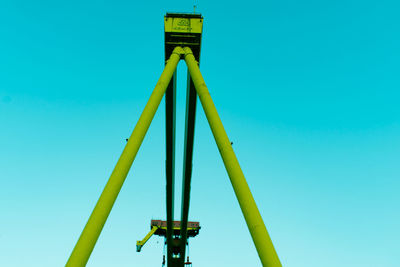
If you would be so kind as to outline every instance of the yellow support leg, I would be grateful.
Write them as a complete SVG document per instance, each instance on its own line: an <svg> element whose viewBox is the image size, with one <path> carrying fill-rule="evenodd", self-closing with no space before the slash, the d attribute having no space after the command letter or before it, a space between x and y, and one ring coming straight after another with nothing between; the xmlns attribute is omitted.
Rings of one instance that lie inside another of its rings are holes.
<svg viewBox="0 0 400 267"><path fill-rule="evenodd" d="M66 266L69 267L78 267L85 266L95 245L104 225L122 186L132 164L149 127L159 105L175 70L183 52L181 47L176 47L170 57L156 85L154 90L139 119L114 169L95 207L85 227L82 232L78 241L71 254Z"/></svg>
<svg viewBox="0 0 400 267"><path fill-rule="evenodd" d="M264 223L257 207L244 176L222 123L202 76L197 63L189 47L185 47L185 60L194 83L197 92L216 142L237 198L260 259L264 267L277 267L282 266L273 245Z"/></svg>

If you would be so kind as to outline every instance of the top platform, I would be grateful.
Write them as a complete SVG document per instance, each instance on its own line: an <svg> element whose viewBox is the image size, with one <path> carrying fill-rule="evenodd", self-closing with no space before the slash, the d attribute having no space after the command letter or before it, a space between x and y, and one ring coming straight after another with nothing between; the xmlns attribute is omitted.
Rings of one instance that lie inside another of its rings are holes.
<svg viewBox="0 0 400 267"><path fill-rule="evenodd" d="M174 13L167 13L165 17L164 18L165 32L174 33L186 33L191 34L189 33L201 34L202 32L203 17L199 14Z"/></svg>
<svg viewBox="0 0 400 267"><path fill-rule="evenodd" d="M173 50L177 46L183 47L187 46L191 48L195 57L198 62L199 60L201 43L201 39L203 24L203 18L201 14L179 13L166 13L164 20L165 44L165 59L169 58Z"/></svg>

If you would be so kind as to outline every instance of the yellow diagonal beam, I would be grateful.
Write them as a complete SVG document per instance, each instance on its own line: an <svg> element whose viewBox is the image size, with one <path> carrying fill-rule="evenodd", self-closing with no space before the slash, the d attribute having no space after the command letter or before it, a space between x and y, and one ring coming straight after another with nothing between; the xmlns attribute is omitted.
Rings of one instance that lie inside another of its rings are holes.
<svg viewBox="0 0 400 267"><path fill-rule="evenodd" d="M181 47L176 47L170 57L149 99L115 167L85 227L82 232L78 241L72 252L70 257L66 265L68 267L78 267L85 266L95 245L104 225L122 186L148 129L159 105L175 70L183 52Z"/></svg>
<svg viewBox="0 0 400 267"><path fill-rule="evenodd" d="M280 262L264 223L255 202L230 142L205 83L195 59L190 48L185 47L185 60L192 78L198 95L206 115L208 121L216 142L237 198L260 259L264 267L277 267L282 266Z"/></svg>
<svg viewBox="0 0 400 267"><path fill-rule="evenodd" d="M141 249L150 238L159 228L158 226L153 226L151 230L143 239L143 240L139 241L138 240L136 244L137 252L139 252L141 251Z"/></svg>

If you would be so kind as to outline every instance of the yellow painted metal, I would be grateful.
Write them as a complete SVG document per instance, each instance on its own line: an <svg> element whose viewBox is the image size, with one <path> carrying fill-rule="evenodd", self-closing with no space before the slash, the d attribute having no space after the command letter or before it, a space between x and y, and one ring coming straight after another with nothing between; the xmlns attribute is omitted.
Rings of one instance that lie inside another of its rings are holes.
<svg viewBox="0 0 400 267"><path fill-rule="evenodd" d="M260 259L264 267L277 267L282 266L279 259L258 209L255 202L230 142L205 83L195 59L190 48L185 47L185 60L194 83L197 92L216 142L232 185L244 216Z"/></svg>
<svg viewBox="0 0 400 267"><path fill-rule="evenodd" d="M142 247L159 228L158 226L153 226L151 230L143 239L143 240L139 241L138 240L136 244L137 250L137 252L140 252Z"/></svg>
<svg viewBox="0 0 400 267"><path fill-rule="evenodd" d="M175 17L165 17L164 20L165 32L187 33L202 33L203 18L197 18Z"/></svg>
<svg viewBox="0 0 400 267"><path fill-rule="evenodd" d="M186 227L187 231L197 230L200 228L198 227L187 227L187 229ZM176 227L178 226L173 226L172 229L175 230L181 230L181 227L180 226ZM162 226L160 227L159 228L159 229L166 230L167 230L167 227L166 226Z"/></svg>
<svg viewBox="0 0 400 267"><path fill-rule="evenodd" d="M142 239L144 240L139 241L138 240L136 244L137 252L140 252L142 247L144 246L146 242L150 239L153 234L159 229L166 231L167 231L167 227L165 226L153 226L149 233ZM198 227L186 227L187 231L197 230L200 228ZM173 226L172 230L181 230L180 226Z"/></svg>
<svg viewBox="0 0 400 267"><path fill-rule="evenodd" d="M78 241L72 252L70 257L66 265L68 267L78 267L85 266L95 245L104 225L122 186L148 129L159 105L180 59L183 52L182 47L176 47L170 57L136 125L111 175L86 225L82 232Z"/></svg>

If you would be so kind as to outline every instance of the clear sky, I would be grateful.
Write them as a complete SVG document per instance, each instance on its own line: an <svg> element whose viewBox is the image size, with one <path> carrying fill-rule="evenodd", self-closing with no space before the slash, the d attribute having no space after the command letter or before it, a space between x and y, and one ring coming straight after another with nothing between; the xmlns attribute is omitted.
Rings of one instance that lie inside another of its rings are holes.
<svg viewBox="0 0 400 267"><path fill-rule="evenodd" d="M400 207L400 75L399 1L340 0L336 1L199 1L197 10L204 15L204 26L201 67L205 79L283 265L297 267L347 266L380 267L399 266ZM167 12L192 12L193 1L39 1L1 0L0 9L0 266L64 266L78 238L163 68L163 15ZM153 237L138 254L134 243L148 232L150 219L165 219L165 147L164 102L162 102L136 159L89 261L88 266L162 266L163 239ZM190 219L200 221L202 228L199 236L190 241L190 256L194 266L261 266L202 109L198 105L196 122ZM178 67L176 185L176 215L180 214L186 67L182 61Z"/></svg>

